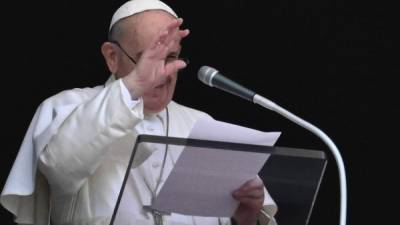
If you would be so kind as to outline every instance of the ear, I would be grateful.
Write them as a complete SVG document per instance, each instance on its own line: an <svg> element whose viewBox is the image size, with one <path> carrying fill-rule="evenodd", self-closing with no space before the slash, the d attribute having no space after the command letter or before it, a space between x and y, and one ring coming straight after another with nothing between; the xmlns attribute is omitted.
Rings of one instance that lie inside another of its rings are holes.
<svg viewBox="0 0 400 225"><path fill-rule="evenodd" d="M108 67L108 68L112 74L115 74L117 72L118 68L118 63L119 59L118 57L118 53L115 47L115 45L110 42L104 42L101 47L101 51Z"/></svg>

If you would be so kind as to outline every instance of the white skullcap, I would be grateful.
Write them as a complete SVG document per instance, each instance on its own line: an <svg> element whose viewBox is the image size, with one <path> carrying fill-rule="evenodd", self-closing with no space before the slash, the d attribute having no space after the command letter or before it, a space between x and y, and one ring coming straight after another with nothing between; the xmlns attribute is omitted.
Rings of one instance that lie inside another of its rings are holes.
<svg viewBox="0 0 400 225"><path fill-rule="evenodd" d="M122 19L147 10L163 10L167 12L177 18L179 17L176 14L169 6L162 2L158 0L130 0L122 5L121 7L117 9L112 18L109 30L111 30L111 29L115 23Z"/></svg>

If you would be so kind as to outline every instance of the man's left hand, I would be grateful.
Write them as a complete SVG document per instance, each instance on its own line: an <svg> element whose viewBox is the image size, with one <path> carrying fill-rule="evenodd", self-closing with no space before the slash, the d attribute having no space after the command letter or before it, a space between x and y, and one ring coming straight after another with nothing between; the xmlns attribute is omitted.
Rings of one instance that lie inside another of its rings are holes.
<svg viewBox="0 0 400 225"><path fill-rule="evenodd" d="M257 222L257 218L260 212L263 207L264 197L264 185L262 180L258 177L248 181L237 190L232 193L233 197L240 202L240 204L234 215L234 219L235 219L238 225L255 225Z"/></svg>

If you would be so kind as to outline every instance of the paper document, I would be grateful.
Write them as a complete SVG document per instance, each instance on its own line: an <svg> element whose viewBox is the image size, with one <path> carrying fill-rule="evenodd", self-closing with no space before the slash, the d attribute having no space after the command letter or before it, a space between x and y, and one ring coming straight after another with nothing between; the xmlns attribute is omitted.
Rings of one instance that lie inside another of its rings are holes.
<svg viewBox="0 0 400 225"><path fill-rule="evenodd" d="M213 217L232 217L239 203L232 196L232 192L240 187L248 180L255 178L269 157L269 154L240 151L226 150L194 147L186 146L164 184L152 205L152 208L164 212L171 212L189 215ZM197 122L191 132L189 138L219 141L272 146L280 136L280 132L263 132L239 126L210 119L202 119Z"/></svg>

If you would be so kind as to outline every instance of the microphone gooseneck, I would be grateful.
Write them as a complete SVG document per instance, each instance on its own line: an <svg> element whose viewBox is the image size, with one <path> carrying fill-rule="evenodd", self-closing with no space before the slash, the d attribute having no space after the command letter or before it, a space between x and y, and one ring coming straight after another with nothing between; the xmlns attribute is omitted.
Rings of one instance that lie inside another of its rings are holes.
<svg viewBox="0 0 400 225"><path fill-rule="evenodd" d="M223 76L214 68L207 66L202 66L198 72L198 78L207 85L221 89L230 93L241 97L254 103L260 105L281 115L293 122L306 129L320 138L329 148L333 154L338 168L340 187L340 216L339 225L346 225L347 209L347 186L345 168L340 152L334 143L323 131L306 121L295 115L268 99L234 82Z"/></svg>

